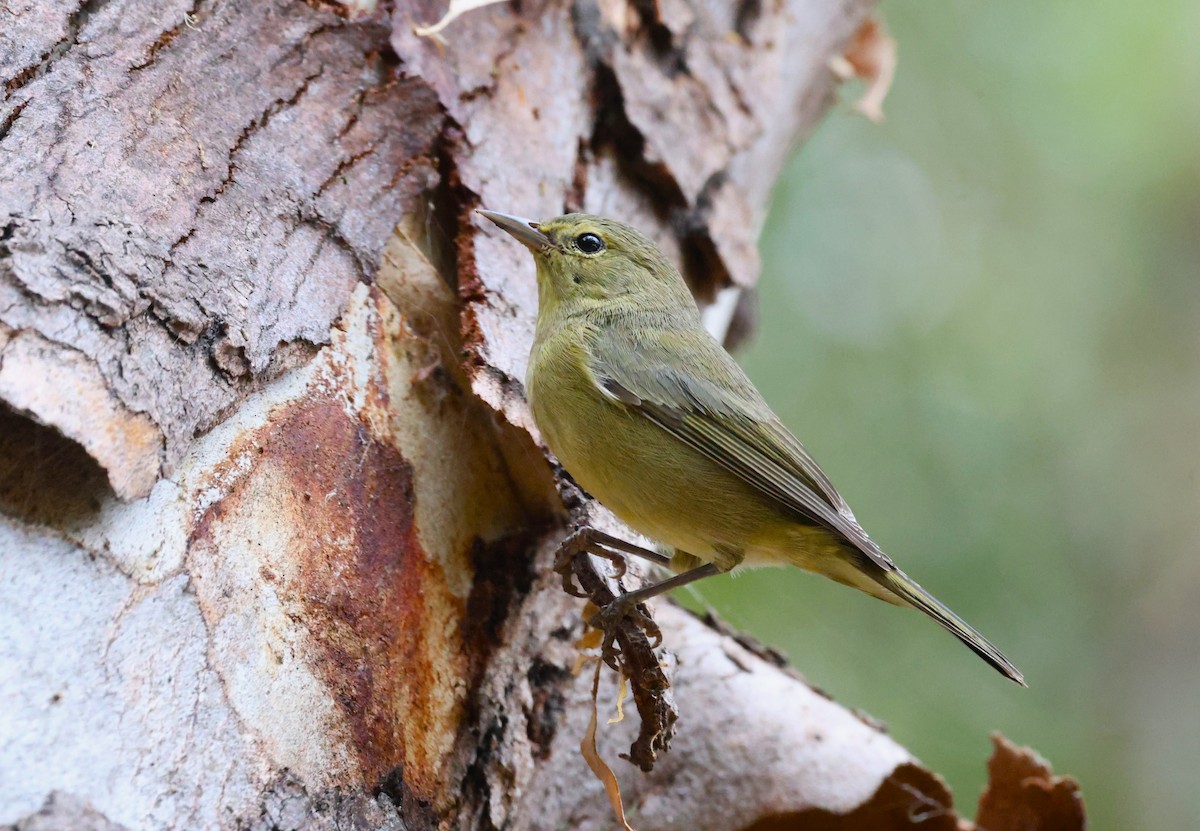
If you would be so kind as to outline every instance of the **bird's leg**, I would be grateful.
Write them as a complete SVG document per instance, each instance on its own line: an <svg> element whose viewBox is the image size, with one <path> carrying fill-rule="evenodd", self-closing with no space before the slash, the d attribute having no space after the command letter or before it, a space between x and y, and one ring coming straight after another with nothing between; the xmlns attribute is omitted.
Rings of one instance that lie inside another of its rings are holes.
<svg viewBox="0 0 1200 831"><path fill-rule="evenodd" d="M642 603L651 598L701 579L722 573L723 569L715 563L708 563L655 584L619 595L589 620L589 625L607 632L623 618L628 617L635 621L646 631L648 636L661 641L661 632L646 612L639 608Z"/></svg>
<svg viewBox="0 0 1200 831"><path fill-rule="evenodd" d="M582 564L578 558L583 554L592 554L609 560L615 565L618 591L623 591L621 581L626 569L625 555L637 556L667 566L671 561L670 557L632 544L586 526L578 528L563 541L556 556L555 571L561 575L564 591L575 596L587 598L604 610L620 598L605 586L582 582L576 588L575 579L583 580ZM653 642L651 649L661 643L661 631L645 609L635 602L628 605L621 604L613 609L614 614L605 617L603 654L607 663L616 667L617 661L613 647L621 620L626 619ZM592 570L598 581L600 575Z"/></svg>
<svg viewBox="0 0 1200 831"><path fill-rule="evenodd" d="M701 566L656 583L652 586L644 586L635 591L622 593L589 621L595 627L597 621L612 617L615 621L626 615L639 604L679 587L721 573L721 567L714 563L705 563Z"/></svg>
<svg viewBox="0 0 1200 831"><path fill-rule="evenodd" d="M589 527L585 526L577 529L562 541L556 555L554 571L562 576L564 591L576 597L588 597L589 595L576 589L572 581L572 561L577 554L584 552L605 558L615 565L617 580L624 576L626 564L622 554L629 554L663 565L669 564L670 558L664 555L632 544Z"/></svg>

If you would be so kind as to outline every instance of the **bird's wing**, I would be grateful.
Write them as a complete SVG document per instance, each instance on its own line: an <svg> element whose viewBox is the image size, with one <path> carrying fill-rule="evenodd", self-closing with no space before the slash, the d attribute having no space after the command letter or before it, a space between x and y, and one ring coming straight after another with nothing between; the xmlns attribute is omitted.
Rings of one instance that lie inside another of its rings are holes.
<svg viewBox="0 0 1200 831"><path fill-rule="evenodd" d="M589 345L589 366L595 382L605 394L627 406L808 521L824 527L847 540L887 572L896 569L893 563L858 525L842 497L803 446L776 417L735 362L715 341L681 338L671 332L655 338L644 333L621 340L610 331Z"/></svg>

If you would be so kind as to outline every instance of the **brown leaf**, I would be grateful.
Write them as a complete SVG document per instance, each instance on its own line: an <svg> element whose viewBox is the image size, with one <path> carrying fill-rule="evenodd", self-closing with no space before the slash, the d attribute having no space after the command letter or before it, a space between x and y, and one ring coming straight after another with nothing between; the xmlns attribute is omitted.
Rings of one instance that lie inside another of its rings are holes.
<svg viewBox="0 0 1200 831"><path fill-rule="evenodd" d="M612 770L599 755L596 743L596 738L598 723L598 694L601 669L604 665L602 661L597 660L592 690L592 711L588 727L580 746L581 754L594 774L603 784L620 826L627 831L636 831L629 824L625 816L619 785Z"/></svg>
<svg viewBox="0 0 1200 831"><path fill-rule="evenodd" d="M587 628L584 634L573 644L578 651L571 672L572 676L578 676L587 662L594 657L584 652L586 650L602 648L604 637L604 631L597 629ZM585 605L585 619L596 611L594 606L590 602Z"/></svg>
<svg viewBox="0 0 1200 831"><path fill-rule="evenodd" d="M830 60L830 68L842 81L860 77L866 84L866 90L854 105L855 109L871 120L877 123L883 120L882 106L893 82L897 65L897 45L879 18L871 17L866 19L852 37L844 52Z"/></svg>
<svg viewBox="0 0 1200 831"><path fill-rule="evenodd" d="M1049 764L1030 748L1017 746L997 733L992 736L995 750L988 764L989 785L980 800L976 828L991 831L1084 831L1087 826L1083 802L1078 782L1069 776L1054 776Z"/></svg>

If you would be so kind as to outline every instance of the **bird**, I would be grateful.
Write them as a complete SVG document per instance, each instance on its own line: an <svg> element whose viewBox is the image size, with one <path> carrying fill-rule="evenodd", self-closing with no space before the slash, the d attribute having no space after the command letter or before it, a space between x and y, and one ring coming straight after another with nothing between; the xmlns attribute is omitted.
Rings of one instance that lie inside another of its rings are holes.
<svg viewBox="0 0 1200 831"><path fill-rule="evenodd" d="M821 575L896 605L914 608L931 617L1007 678L1026 687L1022 673L987 639L903 572L866 533L821 467L773 411L738 364L704 326L695 300L678 270L648 236L625 223L584 213L569 213L541 222L485 209L478 212L529 249L537 265L538 313L526 377L526 394L535 421L547 445L574 480L627 525L662 547L655 553L597 532L589 538L613 549L665 562L676 576L619 596L604 613L619 617L644 600L693 581L737 569L764 566L793 566Z"/></svg>

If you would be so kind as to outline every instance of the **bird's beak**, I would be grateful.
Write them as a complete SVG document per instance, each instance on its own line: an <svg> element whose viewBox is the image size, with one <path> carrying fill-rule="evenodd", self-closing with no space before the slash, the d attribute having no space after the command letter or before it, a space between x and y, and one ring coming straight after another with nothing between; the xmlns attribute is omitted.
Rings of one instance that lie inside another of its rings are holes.
<svg viewBox="0 0 1200 831"><path fill-rule="evenodd" d="M519 217L502 213L479 209L478 213L490 220L517 240L532 250L537 250L553 244L552 240L540 230L536 222Z"/></svg>

